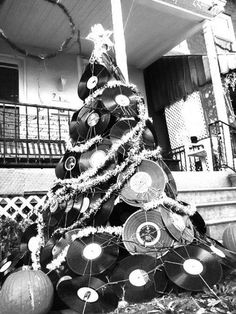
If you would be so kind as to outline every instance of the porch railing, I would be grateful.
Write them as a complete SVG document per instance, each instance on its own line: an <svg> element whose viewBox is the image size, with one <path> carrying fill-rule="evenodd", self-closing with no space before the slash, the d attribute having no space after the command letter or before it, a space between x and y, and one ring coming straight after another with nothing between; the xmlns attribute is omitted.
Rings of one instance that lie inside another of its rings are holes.
<svg viewBox="0 0 236 314"><path fill-rule="evenodd" d="M11 103L0 103L0 167L16 166L37 167L54 167L65 151L65 143L68 137L69 131L69 123L74 112L74 110L66 108L50 107L33 104Z"/></svg>
<svg viewBox="0 0 236 314"><path fill-rule="evenodd" d="M236 167L235 161L236 157L236 128L220 120L218 120L209 125L209 131L211 142L212 150L212 154L213 164L214 170L221 170L224 168L230 168L235 171ZM230 128L229 129L231 142L232 154L233 166L228 164L228 159L229 159L227 154L225 142L225 134L224 127Z"/></svg>

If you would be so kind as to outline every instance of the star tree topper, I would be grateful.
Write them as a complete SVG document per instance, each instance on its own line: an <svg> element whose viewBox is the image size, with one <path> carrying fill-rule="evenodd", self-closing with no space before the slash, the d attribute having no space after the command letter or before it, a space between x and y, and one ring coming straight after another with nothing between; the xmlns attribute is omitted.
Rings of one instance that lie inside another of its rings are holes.
<svg viewBox="0 0 236 314"><path fill-rule="evenodd" d="M112 40L111 42L110 37L112 33L113 32L109 30L105 30L101 24L95 24L95 25L91 27L91 31L86 38L86 39L90 40L94 42L94 49L89 62L97 60L100 61L102 54L108 51L113 45Z"/></svg>

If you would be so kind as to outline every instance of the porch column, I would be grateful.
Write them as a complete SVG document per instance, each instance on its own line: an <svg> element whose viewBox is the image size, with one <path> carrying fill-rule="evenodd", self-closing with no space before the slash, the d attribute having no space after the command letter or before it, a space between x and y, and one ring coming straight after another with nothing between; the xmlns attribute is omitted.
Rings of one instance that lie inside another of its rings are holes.
<svg viewBox="0 0 236 314"><path fill-rule="evenodd" d="M216 105L217 112L218 116L218 119L228 124L228 118L224 96L224 93L221 80L217 54L214 39L211 23L210 21L206 21L203 25L203 30L205 41L211 76ZM233 163L232 150L230 132L228 126L224 126L223 128L225 139L225 145L227 161L229 166L233 167Z"/></svg>
<svg viewBox="0 0 236 314"><path fill-rule="evenodd" d="M114 42L116 57L117 64L121 71L124 76L125 79L128 83L128 70L127 63L126 46L124 33L123 22L122 13L121 0L111 0L112 17L114 36Z"/></svg>

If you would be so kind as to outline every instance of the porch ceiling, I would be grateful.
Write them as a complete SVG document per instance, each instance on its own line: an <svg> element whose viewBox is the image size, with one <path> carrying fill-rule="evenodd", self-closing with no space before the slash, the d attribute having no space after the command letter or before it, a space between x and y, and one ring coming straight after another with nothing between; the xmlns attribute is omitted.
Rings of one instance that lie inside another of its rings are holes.
<svg viewBox="0 0 236 314"><path fill-rule="evenodd" d="M144 68L150 64L197 30L201 27L201 23L204 19L212 17L211 12L209 11L211 0L193 1L195 0L180 1L168 0L164 1L158 0L122 0L123 19L125 31L126 44L128 63L138 68ZM30 53L34 47L40 49L41 53L57 50L65 39L69 37L70 33L70 25L68 19L61 9L56 5L44 0L0 0L0 28L11 41L25 48L28 47ZM111 4L109 0L62 0L58 2L61 3L66 7L76 26L80 30L81 42L81 54L86 57L90 55L93 45L91 42L85 39L93 25L99 23L106 29L112 30ZM76 35L66 49L66 53L78 54L80 51ZM198 6L193 4L198 2Z"/></svg>

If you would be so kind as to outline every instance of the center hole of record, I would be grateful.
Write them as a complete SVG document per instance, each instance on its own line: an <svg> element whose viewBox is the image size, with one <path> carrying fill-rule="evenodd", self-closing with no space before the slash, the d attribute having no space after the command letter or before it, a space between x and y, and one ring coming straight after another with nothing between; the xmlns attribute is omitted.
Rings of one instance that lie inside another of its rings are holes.
<svg viewBox="0 0 236 314"><path fill-rule="evenodd" d="M130 102L129 98L126 96L122 94L120 94L115 97L115 102L120 106L124 107L129 106Z"/></svg>
<svg viewBox="0 0 236 314"><path fill-rule="evenodd" d="M140 171L140 172L135 173L131 178L130 181L130 188L136 193L147 193L152 184L152 179L150 175L148 173Z"/></svg>
<svg viewBox="0 0 236 314"><path fill-rule="evenodd" d="M182 216L175 213L171 213L170 215L171 217L171 221L176 228L180 231L182 232L184 231L186 227L185 222Z"/></svg>
<svg viewBox="0 0 236 314"><path fill-rule="evenodd" d="M83 255L85 258L85 259L89 260L93 260L97 258L101 255L102 251L102 249L100 245L96 243L91 243L87 245L86 245L83 251Z"/></svg>
<svg viewBox="0 0 236 314"><path fill-rule="evenodd" d="M65 162L65 169L68 171L70 171L75 167L76 163L76 158L73 156L71 156L67 158Z"/></svg>
<svg viewBox="0 0 236 314"><path fill-rule="evenodd" d="M222 258L225 258L226 256L224 253L224 252L217 248L213 245L210 246L211 251L217 255Z"/></svg>
<svg viewBox="0 0 236 314"><path fill-rule="evenodd" d="M193 275L197 275L201 274L204 268L203 267L202 263L199 261L195 259L189 259L185 261L184 260L183 267L184 269L188 274Z"/></svg>
<svg viewBox="0 0 236 314"><path fill-rule="evenodd" d="M138 287L145 286L149 279L148 273L145 271L141 269L137 269L133 271L132 271L129 276L129 280L132 285Z"/></svg>
<svg viewBox="0 0 236 314"><path fill-rule="evenodd" d="M94 152L91 156L89 160L90 165L93 167L98 167L102 166L106 157L106 153L102 150L98 150Z"/></svg>
<svg viewBox="0 0 236 314"><path fill-rule="evenodd" d="M87 119L87 123L89 126L90 127L94 127L99 122L100 118L99 114L95 112L94 112L90 114Z"/></svg>
<svg viewBox="0 0 236 314"><path fill-rule="evenodd" d="M28 242L28 247L29 251L33 252L37 250L39 246L40 240L41 239L37 236L33 236L35 237L31 237Z"/></svg>
<svg viewBox="0 0 236 314"><path fill-rule="evenodd" d="M13 263L10 261L6 262L0 269L0 273L4 273L11 265Z"/></svg>
<svg viewBox="0 0 236 314"><path fill-rule="evenodd" d="M78 296L82 301L91 303L95 302L99 299L99 295L98 294L94 289L87 287L81 287L81 288L77 290L77 294Z"/></svg>
<svg viewBox="0 0 236 314"><path fill-rule="evenodd" d="M91 76L87 81L87 88L91 90L91 89L95 88L98 82L98 80L97 76Z"/></svg>
<svg viewBox="0 0 236 314"><path fill-rule="evenodd" d="M146 247L155 245L159 240L161 235L161 233L160 229L155 223L151 222L145 222L141 224L140 224L136 232L136 237L139 243L146 246Z"/></svg>

